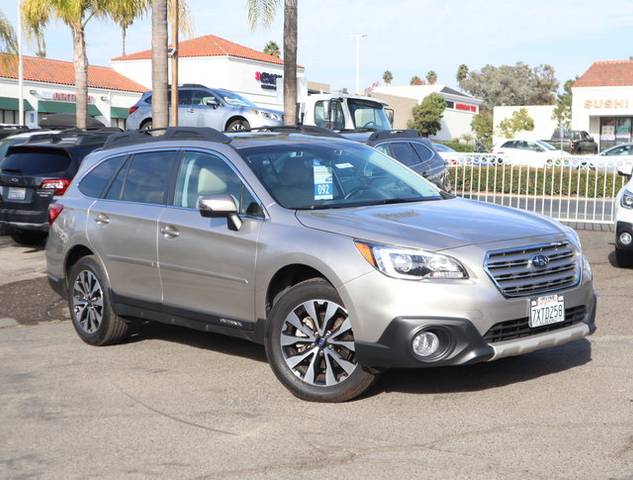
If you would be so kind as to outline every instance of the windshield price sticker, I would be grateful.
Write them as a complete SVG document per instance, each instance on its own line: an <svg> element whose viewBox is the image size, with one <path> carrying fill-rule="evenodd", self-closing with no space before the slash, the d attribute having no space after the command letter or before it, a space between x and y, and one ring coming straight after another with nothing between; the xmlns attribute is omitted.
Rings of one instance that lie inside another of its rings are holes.
<svg viewBox="0 0 633 480"><path fill-rule="evenodd" d="M313 166L314 190L314 200L333 200L333 180L331 167L315 164Z"/></svg>

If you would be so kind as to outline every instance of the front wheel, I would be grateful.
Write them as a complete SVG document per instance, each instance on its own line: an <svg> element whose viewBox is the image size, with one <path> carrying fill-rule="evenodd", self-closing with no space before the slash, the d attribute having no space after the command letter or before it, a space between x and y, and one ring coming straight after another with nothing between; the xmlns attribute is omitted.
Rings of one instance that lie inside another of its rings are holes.
<svg viewBox="0 0 633 480"><path fill-rule="evenodd" d="M248 130L250 129L250 125L248 121L244 119L235 119L230 122L227 126L226 130L229 131L239 131Z"/></svg>
<svg viewBox="0 0 633 480"><path fill-rule="evenodd" d="M329 283L322 279L313 279L298 284L285 291L275 302L269 315L265 343L267 357L273 371L279 380L297 397L307 401L330 402L342 402L353 399L369 388L375 380L375 375L363 369L356 360L354 336L351 320L337 292Z"/></svg>

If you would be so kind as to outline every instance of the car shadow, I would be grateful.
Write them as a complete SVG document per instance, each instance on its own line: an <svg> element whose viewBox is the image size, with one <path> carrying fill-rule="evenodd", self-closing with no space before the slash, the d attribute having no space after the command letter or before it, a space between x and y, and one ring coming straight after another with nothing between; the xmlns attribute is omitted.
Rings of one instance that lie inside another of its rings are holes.
<svg viewBox="0 0 633 480"><path fill-rule="evenodd" d="M480 391L532 380L541 377L562 372L585 364L591 361L591 344L586 338L562 346L487 363L454 367L443 367L423 369L392 370L386 373L373 389L366 393L370 396L385 392L398 392L426 394L454 393Z"/></svg>
<svg viewBox="0 0 633 480"><path fill-rule="evenodd" d="M159 340L184 344L192 347L210 350L225 354L242 357L262 362L267 362L264 347L244 339L236 338L220 334L210 333L177 326L169 325L156 322L146 322L128 339L128 343L140 342L147 340Z"/></svg>

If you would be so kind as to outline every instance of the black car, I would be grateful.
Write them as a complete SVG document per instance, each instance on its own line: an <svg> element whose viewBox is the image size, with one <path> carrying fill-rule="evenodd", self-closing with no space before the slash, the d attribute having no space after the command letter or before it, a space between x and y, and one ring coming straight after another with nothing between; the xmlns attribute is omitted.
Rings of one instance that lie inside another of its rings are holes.
<svg viewBox="0 0 633 480"><path fill-rule="evenodd" d="M449 172L447 163L438 153L428 138L422 137L416 130L391 130L387 131L359 132L342 133L346 138L363 142L379 150L397 160L426 178L445 191L450 191Z"/></svg>
<svg viewBox="0 0 633 480"><path fill-rule="evenodd" d="M0 161L0 226L6 227L14 240L22 244L37 244L44 240L48 231L48 207L54 196L63 195L86 155L103 145L109 135L113 133L114 129L106 129L102 131L89 132L74 130L49 135L44 135L31 139L25 143L9 147L6 157Z"/></svg>

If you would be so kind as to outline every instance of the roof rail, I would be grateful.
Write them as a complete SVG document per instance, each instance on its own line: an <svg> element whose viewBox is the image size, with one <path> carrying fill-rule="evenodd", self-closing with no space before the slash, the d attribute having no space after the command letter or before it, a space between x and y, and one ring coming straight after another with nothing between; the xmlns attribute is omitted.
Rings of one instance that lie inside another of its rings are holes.
<svg viewBox="0 0 633 480"><path fill-rule="evenodd" d="M206 86L201 84L193 83L183 83L185 84L180 84L179 87L188 87L205 88L209 88Z"/></svg>
<svg viewBox="0 0 633 480"><path fill-rule="evenodd" d="M340 134L332 130L325 128L316 126L304 125L282 125L280 126L275 126L261 127L238 131L235 133L246 132L275 132L298 133L306 135L321 136L325 136L343 138Z"/></svg>
<svg viewBox="0 0 633 480"><path fill-rule="evenodd" d="M142 130L132 130L110 135L102 148L102 150L141 143L147 143L157 141L186 139L191 140L200 140L227 144L231 142L231 138L225 135L221 132L212 128L204 127L171 127L167 128L162 128ZM155 132L163 132L159 135L154 135Z"/></svg>
<svg viewBox="0 0 633 480"><path fill-rule="evenodd" d="M392 130L386 130L376 131L368 137L368 141L372 141L381 140L392 138L406 138L419 137L421 136L419 132L415 130L411 129L396 129Z"/></svg>
<svg viewBox="0 0 633 480"><path fill-rule="evenodd" d="M116 132L120 132L120 129L116 129L107 127L102 129L86 130L75 128L66 129L58 132L42 133L43 134L34 135L27 139L26 144L42 143L46 142L55 143L59 143L65 140L74 139L74 144L78 145L82 145L98 143L105 143L105 142L109 136Z"/></svg>

